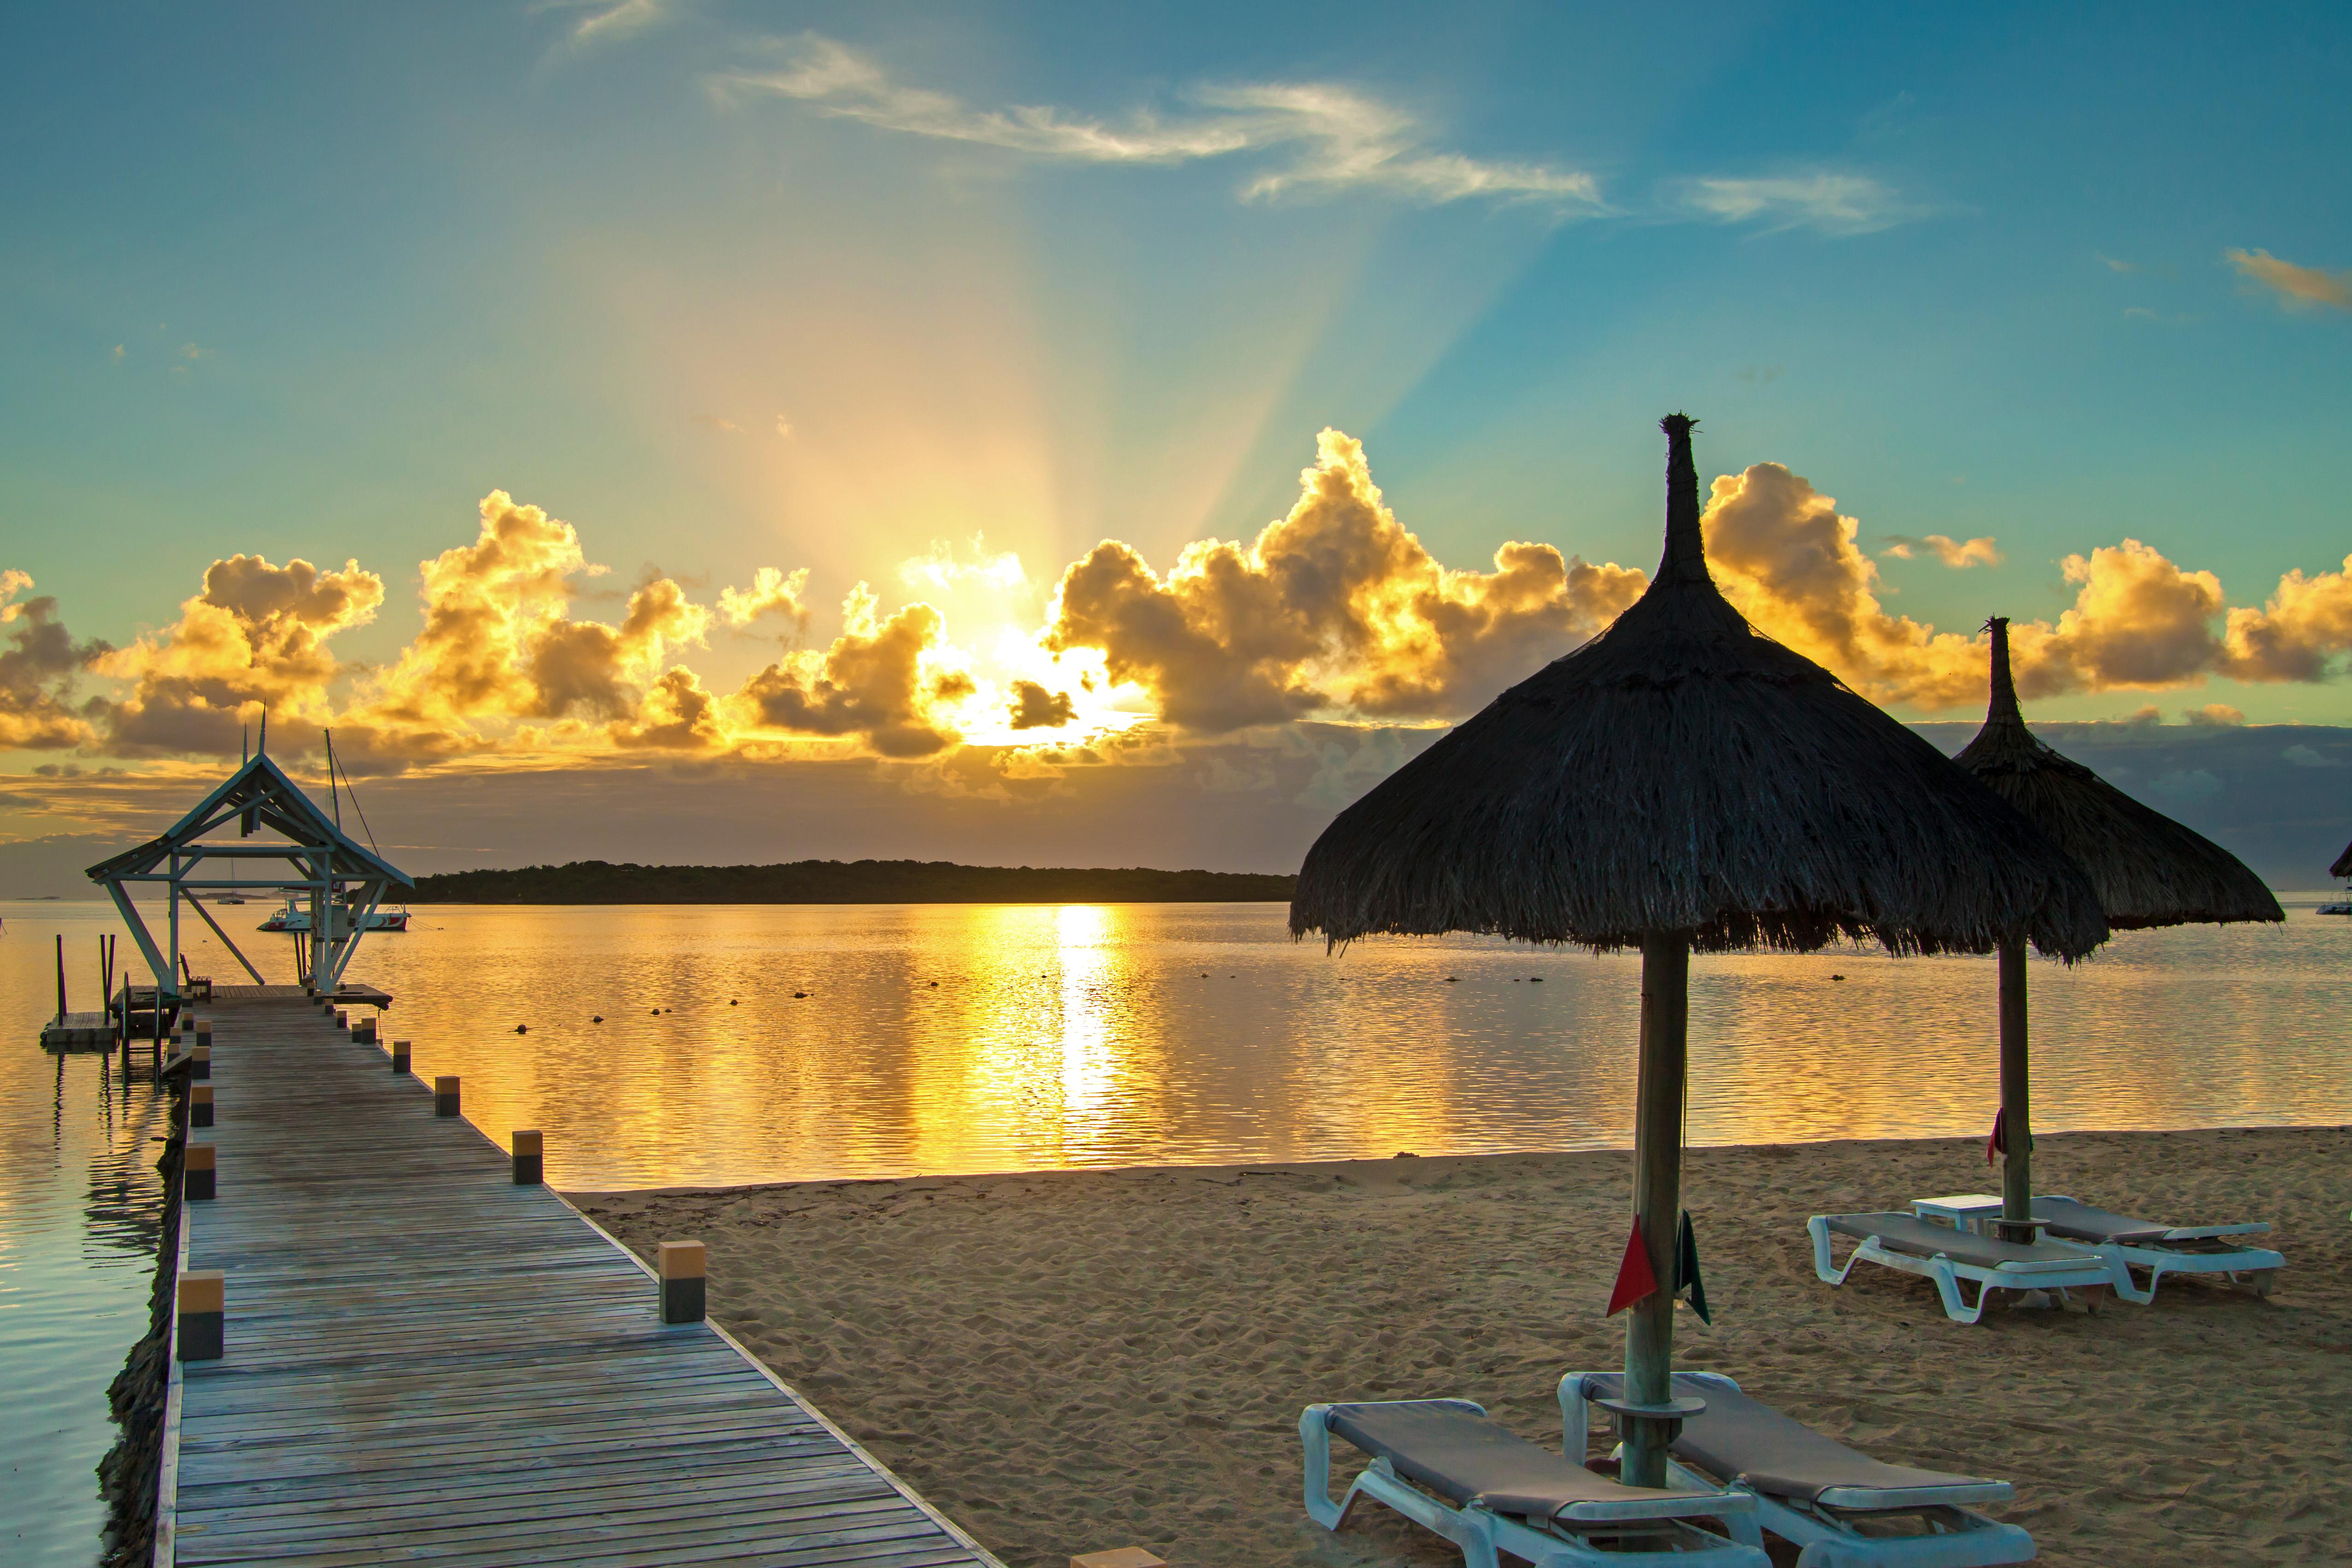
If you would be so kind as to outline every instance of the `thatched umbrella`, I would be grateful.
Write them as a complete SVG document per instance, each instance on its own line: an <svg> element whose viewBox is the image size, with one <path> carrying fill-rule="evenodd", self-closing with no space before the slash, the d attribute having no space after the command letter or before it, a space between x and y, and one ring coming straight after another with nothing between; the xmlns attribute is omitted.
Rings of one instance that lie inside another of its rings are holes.
<svg viewBox="0 0 2352 1568"><path fill-rule="evenodd" d="M2331 867L2330 875L2336 878L2352 878L2352 844L2347 844L2347 848Z"/></svg>
<svg viewBox="0 0 2352 1568"><path fill-rule="evenodd" d="M2007 619L1990 620L1990 695L1986 723L1955 760L2018 810L2090 875L2110 928L2129 929L2196 923L2282 921L2284 914L2268 888L2248 867L2218 844L2127 795L2034 737L2021 717L2011 671ZM2014 1239L2032 1239L2027 978L2022 942L2009 937L1999 947L2000 1113L1998 1125L2003 1155L2002 1228Z"/></svg>
<svg viewBox="0 0 2352 1568"><path fill-rule="evenodd" d="M1841 936L1874 940L1897 954L1987 950L2014 936L2068 959L2089 952L2106 934L2089 882L2011 809L1820 666L1755 631L1720 594L1705 566L1689 418L1676 413L1662 422L1669 443L1666 539L1658 575L1644 595L1600 636L1506 693L1341 813L1306 856L1290 915L1295 936L1318 931L1333 945L1371 934L1486 933L1531 941L1643 952L1634 1211L1658 1290L1632 1309L1626 1350L1627 1403L1658 1414L1627 1417L1626 1479L1659 1486L1670 1437L1672 1314L1691 951L1813 950Z"/></svg>

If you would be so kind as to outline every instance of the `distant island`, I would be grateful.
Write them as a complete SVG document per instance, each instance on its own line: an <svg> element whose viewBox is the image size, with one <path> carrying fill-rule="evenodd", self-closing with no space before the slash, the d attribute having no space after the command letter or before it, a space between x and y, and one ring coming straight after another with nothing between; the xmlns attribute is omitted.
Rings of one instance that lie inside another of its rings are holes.
<svg viewBox="0 0 2352 1568"><path fill-rule="evenodd" d="M827 904L912 903L1030 904L1189 902L1289 902L1296 875L1150 869L992 867L908 861L811 861L769 865L648 865L588 861L504 870L478 870L421 875L407 901L418 904Z"/></svg>

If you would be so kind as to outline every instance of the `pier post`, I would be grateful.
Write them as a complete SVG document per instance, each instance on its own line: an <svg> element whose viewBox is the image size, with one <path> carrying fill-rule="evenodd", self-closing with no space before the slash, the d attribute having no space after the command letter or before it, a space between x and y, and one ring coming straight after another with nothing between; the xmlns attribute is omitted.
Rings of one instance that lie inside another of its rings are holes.
<svg viewBox="0 0 2352 1568"><path fill-rule="evenodd" d="M377 1043L377 1018L373 1012L356 1019L352 1031L353 1040L369 1045Z"/></svg>
<svg viewBox="0 0 2352 1568"><path fill-rule="evenodd" d="M56 936L56 968L57 1016L59 1026L63 1027L68 1011L68 997L62 946L62 933Z"/></svg>
<svg viewBox="0 0 2352 1568"><path fill-rule="evenodd" d="M209 1051L212 1042L213 1026L211 1019L198 1019L194 1026L195 1044Z"/></svg>
<svg viewBox="0 0 2352 1568"><path fill-rule="evenodd" d="M215 1199L216 1192L216 1149L213 1144L190 1141L184 1145L183 1198L187 1201L205 1201Z"/></svg>
<svg viewBox="0 0 2352 1568"><path fill-rule="evenodd" d="M667 1325L699 1322L705 1318L707 1255L705 1244L698 1240L661 1241L657 1247L657 1263L660 1281L660 1321Z"/></svg>
<svg viewBox="0 0 2352 1568"><path fill-rule="evenodd" d="M438 1117L455 1117L460 1115L460 1079L457 1076L437 1076L435 1081L435 1114Z"/></svg>
<svg viewBox="0 0 2352 1568"><path fill-rule="evenodd" d="M332 1014L333 1025L338 1030L348 1030L350 1027L350 1017L346 1010L335 1009Z"/></svg>
<svg viewBox="0 0 2352 1568"><path fill-rule="evenodd" d="M395 1039L391 1045L391 1070L397 1074L407 1074L411 1069L411 1041Z"/></svg>
<svg viewBox="0 0 2352 1568"><path fill-rule="evenodd" d="M511 1134L512 1179L515 1186L539 1186L543 1180L543 1144L541 1132L535 1130L516 1130Z"/></svg>
<svg viewBox="0 0 2352 1568"><path fill-rule="evenodd" d="M189 1092L189 1124L191 1128L211 1128L215 1124L214 1088L208 1083L192 1084Z"/></svg>
<svg viewBox="0 0 2352 1568"><path fill-rule="evenodd" d="M190 1049L192 1082L208 1082L211 1076L210 1050L209 1044L200 1043Z"/></svg>
<svg viewBox="0 0 2352 1568"><path fill-rule="evenodd" d="M225 1275L218 1270L191 1270L180 1273L176 1284L177 1315L176 1358L183 1362L222 1359L225 1352Z"/></svg>

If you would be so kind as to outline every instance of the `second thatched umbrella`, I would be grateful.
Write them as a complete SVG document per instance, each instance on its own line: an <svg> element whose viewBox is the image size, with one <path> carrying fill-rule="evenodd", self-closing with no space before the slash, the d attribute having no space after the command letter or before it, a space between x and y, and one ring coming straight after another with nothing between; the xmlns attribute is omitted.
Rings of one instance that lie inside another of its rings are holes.
<svg viewBox="0 0 2352 1568"><path fill-rule="evenodd" d="M1633 1209L1656 1290L1633 1307L1627 1333L1626 1481L1661 1486L1674 1424L1670 1370L1690 954L1751 947L1811 951L1840 936L1876 941L1896 954L1989 950L2012 938L2068 959L2089 952L2106 934L2090 883L2018 813L1819 665L1755 631L1718 591L1705 566L1689 418L1670 415L1664 559L1648 591L1601 636L1514 687L1342 812L1306 856L1291 912L1292 932L1343 942L1371 934L1490 933L1525 940L1643 952Z"/></svg>
<svg viewBox="0 0 2352 1568"><path fill-rule="evenodd" d="M2190 923L2277 922L2285 917L2274 896L2256 874L2221 846L2126 794L2033 737L2022 719L2011 675L2007 619L1990 620L1990 695L1986 724L1955 760L2018 810L2089 875L2112 929L2147 928ZM2023 944L2006 938L1999 947L2000 1110L1997 1128L2003 1156L2002 1229L2012 1239L2032 1239L2027 977Z"/></svg>

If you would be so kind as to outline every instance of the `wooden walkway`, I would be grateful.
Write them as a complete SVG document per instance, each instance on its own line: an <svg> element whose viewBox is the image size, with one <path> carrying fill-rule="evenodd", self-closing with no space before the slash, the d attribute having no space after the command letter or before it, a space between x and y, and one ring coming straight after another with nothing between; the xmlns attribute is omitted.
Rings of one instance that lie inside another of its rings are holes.
<svg viewBox="0 0 2352 1568"><path fill-rule="evenodd" d="M478 1565L716 1563L883 1568L1002 1567L711 1324L660 1326L651 1273L547 1187L512 1186L508 1157L464 1120L435 1118L429 1085L390 1072L385 1051L354 1042L318 1011L291 999L225 998L201 1011L214 1020L215 1128L218 1198L184 1206L181 1267L226 1273L225 1358L174 1365L167 1412L156 1563L333 1565L418 1563Z"/></svg>

